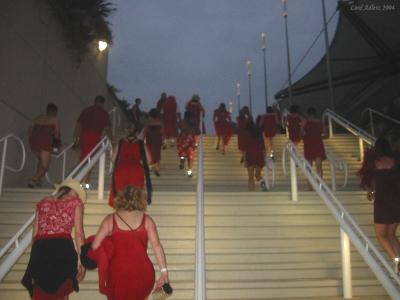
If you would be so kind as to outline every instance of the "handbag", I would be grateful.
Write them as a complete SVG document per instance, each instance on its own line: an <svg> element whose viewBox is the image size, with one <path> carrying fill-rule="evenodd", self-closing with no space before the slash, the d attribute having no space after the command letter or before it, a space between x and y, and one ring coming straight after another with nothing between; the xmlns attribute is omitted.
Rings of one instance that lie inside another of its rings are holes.
<svg viewBox="0 0 400 300"><path fill-rule="evenodd" d="M161 288L155 289L151 295L151 300L164 300L171 296L173 292L173 290L169 283L165 283Z"/></svg>

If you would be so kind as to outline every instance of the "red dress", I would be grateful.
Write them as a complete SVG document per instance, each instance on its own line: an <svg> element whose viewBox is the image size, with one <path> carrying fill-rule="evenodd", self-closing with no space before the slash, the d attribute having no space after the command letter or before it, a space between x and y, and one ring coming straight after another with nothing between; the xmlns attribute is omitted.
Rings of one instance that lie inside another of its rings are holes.
<svg viewBox="0 0 400 300"><path fill-rule="evenodd" d="M119 143L119 147L115 163L112 177L112 181L109 198L109 204L112 208L114 203L113 200L116 194L123 188L130 185L143 189L144 187L144 170L141 162L142 158L139 141L137 140L130 142L126 139L122 139Z"/></svg>
<svg viewBox="0 0 400 300"><path fill-rule="evenodd" d="M246 138L245 152L246 154L246 163L247 167L251 166L256 167L256 166L261 167L261 168L265 166L265 147L263 139L261 134L259 137L252 136L251 134L248 134Z"/></svg>
<svg viewBox="0 0 400 300"><path fill-rule="evenodd" d="M214 116L213 117L215 129L216 133L218 137L222 137L224 145L228 145L229 141L233 134L233 132L231 124L231 120L229 112L225 110L216 109L214 112Z"/></svg>
<svg viewBox="0 0 400 300"><path fill-rule="evenodd" d="M107 296L108 300L144 300L151 292L154 286L155 278L155 273L153 265L147 254L148 238L147 232L145 226L147 215L143 213L143 218L139 227L133 230L123 230L119 228L115 219L117 215L113 214L113 231L111 237L114 253L109 263L107 281Z"/></svg>
<svg viewBox="0 0 400 300"><path fill-rule="evenodd" d="M301 141L301 126L302 118L297 114L290 114L286 117L286 121L289 135L289 140L293 142L297 143Z"/></svg>
<svg viewBox="0 0 400 300"><path fill-rule="evenodd" d="M262 129L265 137L267 138L271 138L275 136L277 131L277 118L275 113L268 113L264 115L263 115L260 120L260 126Z"/></svg>
<svg viewBox="0 0 400 300"><path fill-rule="evenodd" d="M163 112L162 119L163 117L164 134L166 139L178 137L177 136L178 133L177 128L177 104L175 99L176 98L172 96L168 97L163 106Z"/></svg>
<svg viewBox="0 0 400 300"><path fill-rule="evenodd" d="M149 126L146 135L146 146L147 150L150 154L150 164L154 164L159 162L161 158L162 136L161 130L161 126Z"/></svg>
<svg viewBox="0 0 400 300"><path fill-rule="evenodd" d="M312 161L318 158L325 160L326 156L323 141L322 142L323 127L322 122L318 120L307 120L305 124L303 140L304 144L304 155L307 160Z"/></svg>
<svg viewBox="0 0 400 300"><path fill-rule="evenodd" d="M105 127L110 127L111 125L109 114L99 105L93 105L83 110L78 119L81 128L80 139L80 160L82 161L93 149L100 141L102 136L103 131Z"/></svg>
<svg viewBox="0 0 400 300"><path fill-rule="evenodd" d="M190 112L191 116L192 123L195 124L198 129L197 131L199 132L200 130L199 126L200 120L203 116L203 110L202 106L199 102L193 101L189 101L186 106L186 109ZM204 134L206 133L205 129L205 125L203 121L202 126L202 133Z"/></svg>
<svg viewBox="0 0 400 300"><path fill-rule="evenodd" d="M246 145L247 141L248 133L247 129L250 122L250 117L247 115L243 116L241 116L237 117L238 135L238 149L241 151L245 151L246 149Z"/></svg>
<svg viewBox="0 0 400 300"><path fill-rule="evenodd" d="M38 153L41 151L45 151L50 152L52 151L52 147L53 137L55 133L55 125L53 124L45 125L47 124L34 124L31 135L29 138L29 144L32 151Z"/></svg>

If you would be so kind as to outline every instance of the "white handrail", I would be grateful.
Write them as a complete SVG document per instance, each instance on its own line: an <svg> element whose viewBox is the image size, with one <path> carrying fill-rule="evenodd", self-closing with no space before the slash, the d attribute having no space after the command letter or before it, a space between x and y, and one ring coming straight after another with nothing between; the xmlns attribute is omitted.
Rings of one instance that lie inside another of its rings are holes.
<svg viewBox="0 0 400 300"><path fill-rule="evenodd" d="M17 261L19 257L23 254L32 241L32 229L26 230L31 227L34 220L35 215L34 213L20 229L0 251L0 260L2 260L0 267L0 282ZM96 146L71 172L66 178L72 178L81 181L84 177L92 168L104 155L111 145L108 137L104 137ZM7 257L3 258L7 253ZM10 249L14 246L14 249Z"/></svg>
<svg viewBox="0 0 400 300"><path fill-rule="evenodd" d="M61 181L65 179L66 168L67 152L73 147L75 143L73 142L67 146L60 152L56 154L52 154L52 157L56 159L58 159L63 156L62 173ZM47 171L46 174L46 179L49 184L53 185L55 183L53 182L52 182L48 173Z"/></svg>
<svg viewBox="0 0 400 300"><path fill-rule="evenodd" d="M198 153L197 154L198 161L197 162L197 181L196 214L196 255L195 278L195 300L206 300L206 294L205 253L205 248L204 241L205 237L204 230L204 180L203 147L203 142L202 127L200 124L200 130L199 141L197 149Z"/></svg>
<svg viewBox="0 0 400 300"><path fill-rule="evenodd" d="M272 189L275 185L275 163L273 159L271 157L267 156L266 159L266 163L264 169L264 178L266 185L267 190L268 190ZM272 176L271 183L269 179L270 177L269 175L270 171Z"/></svg>
<svg viewBox="0 0 400 300"><path fill-rule="evenodd" d="M388 293L394 299L400 299L400 277L394 271L391 265L373 243L362 230L356 222L339 201L323 180L313 169L306 159L301 155L296 147L293 143L289 142L285 147L290 155L291 159L303 172L315 190L327 206L343 231L349 236L354 246L359 252L371 269ZM344 283L343 286L352 286L347 283ZM346 265L341 267L346 270Z"/></svg>
<svg viewBox="0 0 400 300"><path fill-rule="evenodd" d="M113 136L115 136L117 125L119 128L121 121L121 117L119 113L118 112L117 107L113 107L108 113L112 116L112 132Z"/></svg>
<svg viewBox="0 0 400 300"><path fill-rule="evenodd" d="M367 112L369 113L369 117L371 130L371 133L374 137L375 135L375 128L373 120L373 114L379 115L381 117L398 125L400 125L400 120L393 118L389 116L371 108L366 108L363 112L362 110L362 115L363 115Z"/></svg>
<svg viewBox="0 0 400 300"><path fill-rule="evenodd" d="M26 160L26 153L24 144L21 138L11 133L4 137L0 139L0 142L3 142L2 156L1 160L0 171L0 197L2 194L4 175L4 170L6 169L16 173L20 172L23 168L25 164ZM22 151L22 159L21 164L19 168L14 168L6 165L6 160L8 145L8 141L11 137L12 138L16 140L20 144Z"/></svg>

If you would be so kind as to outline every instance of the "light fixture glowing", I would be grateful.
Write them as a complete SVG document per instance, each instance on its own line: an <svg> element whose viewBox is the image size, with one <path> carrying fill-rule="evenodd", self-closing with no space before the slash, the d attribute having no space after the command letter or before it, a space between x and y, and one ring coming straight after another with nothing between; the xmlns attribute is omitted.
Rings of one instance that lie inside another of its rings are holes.
<svg viewBox="0 0 400 300"><path fill-rule="evenodd" d="M105 50L108 46L108 43L104 41L101 41L101 39L98 43L98 48L100 52L101 50L101 52Z"/></svg>

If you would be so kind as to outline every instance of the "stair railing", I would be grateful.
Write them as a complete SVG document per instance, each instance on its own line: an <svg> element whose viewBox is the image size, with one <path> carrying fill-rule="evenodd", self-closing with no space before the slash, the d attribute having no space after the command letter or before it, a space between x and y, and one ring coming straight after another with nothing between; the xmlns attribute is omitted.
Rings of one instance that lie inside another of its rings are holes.
<svg viewBox="0 0 400 300"><path fill-rule="evenodd" d="M341 126L351 133L359 138L359 148L360 160L363 161L364 151L364 142L372 146L375 142L375 137L371 135L351 122L329 109L327 109L323 114L322 118L323 122L327 117L329 126L329 137L332 138L333 136L333 126L332 121L334 121Z"/></svg>
<svg viewBox="0 0 400 300"><path fill-rule="evenodd" d="M393 118L389 116L371 108L367 108L362 112L362 116L363 115L368 112L369 118L369 122L372 136L375 136L375 125L373 116L374 114L379 116L393 123L393 124L400 125L400 120Z"/></svg>
<svg viewBox="0 0 400 300"><path fill-rule="evenodd" d="M343 185L339 188L343 188L347 186L348 178L348 168L346 162L337 156L334 152L330 150L325 147L325 152L328 160L330 164L331 182L332 191L335 192L337 191L337 170L343 171L344 175ZM282 158L282 169L285 176L289 175L288 174L287 167L287 151L286 147L287 146L283 147Z"/></svg>
<svg viewBox="0 0 400 300"><path fill-rule="evenodd" d="M0 281L2 280L30 244L32 240L32 225L35 218L35 213L29 219L7 243L0 251ZM107 137L104 137L88 155L85 159L80 162L71 172L66 178L72 178L81 181L99 160L99 183L98 187L99 191L99 198L102 199L104 192L105 152L111 147L111 143Z"/></svg>
<svg viewBox="0 0 400 300"><path fill-rule="evenodd" d="M268 190L272 189L275 185L275 161L270 157L268 156L267 155L265 163L266 162L264 169L264 182L265 180L267 190Z"/></svg>
<svg viewBox="0 0 400 300"><path fill-rule="evenodd" d="M112 122L112 133L114 137L116 133L116 128L119 127L120 127L121 121L121 117L119 112L117 108L118 107L113 107L109 112L110 116L111 114Z"/></svg>
<svg viewBox="0 0 400 300"><path fill-rule="evenodd" d="M205 248L204 241L205 237L204 228L204 175L203 152L203 143L202 124L202 120L200 123L200 132L198 145L197 150L197 185L196 208L196 248L195 279L195 300L206 300L206 285L205 252Z"/></svg>
<svg viewBox="0 0 400 300"><path fill-rule="evenodd" d="M71 143L65 147L60 153L56 154L52 154L52 158L56 160L58 160L61 156L62 158L62 166L61 181L65 180L66 168L67 155L68 151L72 149L74 145L74 143ZM50 178L50 177L47 171L46 175L46 179L49 184L53 185L54 183Z"/></svg>
<svg viewBox="0 0 400 300"><path fill-rule="evenodd" d="M389 295L393 299L400 299L400 278L394 271L391 265L364 232L336 197L333 192L322 179L313 169L307 160L300 153L294 144L289 141L285 148L290 157L291 183L291 196L293 201L297 201L298 197L297 192L297 184L296 165L300 168L314 189L319 195L326 205L340 226L342 261L342 281L344 298L352 298L351 262L350 255L350 240L376 276Z"/></svg>
<svg viewBox="0 0 400 300"><path fill-rule="evenodd" d="M3 189L4 171L7 170L17 173L21 171L24 167L26 160L26 153L24 144L21 138L11 133L4 137L0 139L0 144L2 141L3 145L1 161L0 170L0 197L2 194ZM20 144L22 151L22 157L21 164L19 168L14 168L6 164L6 160L8 148L8 143L10 139L14 139L15 140Z"/></svg>

